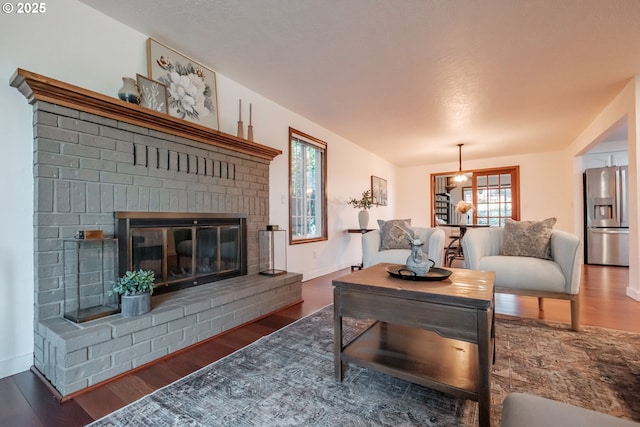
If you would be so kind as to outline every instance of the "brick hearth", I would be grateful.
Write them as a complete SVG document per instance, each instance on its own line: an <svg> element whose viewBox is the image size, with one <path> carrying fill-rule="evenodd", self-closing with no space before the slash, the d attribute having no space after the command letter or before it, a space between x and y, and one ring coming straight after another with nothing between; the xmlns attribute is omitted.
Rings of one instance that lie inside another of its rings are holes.
<svg viewBox="0 0 640 427"><path fill-rule="evenodd" d="M131 318L115 315L77 325L60 317L44 320L38 324L38 336L46 336L50 348L56 349L38 369L53 383L63 396L96 384L243 324L301 300L301 274L288 273L274 278L257 275L249 275L182 290L153 297L152 310L149 314Z"/></svg>

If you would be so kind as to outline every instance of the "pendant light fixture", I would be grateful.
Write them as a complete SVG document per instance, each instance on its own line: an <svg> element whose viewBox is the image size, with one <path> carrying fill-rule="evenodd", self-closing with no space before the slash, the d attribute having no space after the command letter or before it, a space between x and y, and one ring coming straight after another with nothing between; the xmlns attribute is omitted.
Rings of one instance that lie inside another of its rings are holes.
<svg viewBox="0 0 640 427"><path fill-rule="evenodd" d="M462 173L462 169L461 165L462 157L461 153L462 147L464 144L460 143L458 145L457 143L459 150L459 172L453 179L454 181L459 183L464 182L468 179L466 175Z"/></svg>

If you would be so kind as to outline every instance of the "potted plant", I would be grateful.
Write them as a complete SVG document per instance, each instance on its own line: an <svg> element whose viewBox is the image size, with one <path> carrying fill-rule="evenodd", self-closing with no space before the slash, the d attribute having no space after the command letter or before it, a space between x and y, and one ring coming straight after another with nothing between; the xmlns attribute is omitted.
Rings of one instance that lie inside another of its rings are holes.
<svg viewBox="0 0 640 427"><path fill-rule="evenodd" d="M351 205L355 208L361 209L358 215L359 225L361 230L367 229L369 219L369 215L368 210L374 205L371 190L367 190L362 192L362 197L358 199L354 198L350 198L347 204Z"/></svg>
<svg viewBox="0 0 640 427"><path fill-rule="evenodd" d="M114 283L113 290L109 291L109 295L117 294L121 296L121 312L123 316L130 317L148 313L151 308L151 296L154 287L155 275L153 271L141 269L137 271L128 271Z"/></svg>

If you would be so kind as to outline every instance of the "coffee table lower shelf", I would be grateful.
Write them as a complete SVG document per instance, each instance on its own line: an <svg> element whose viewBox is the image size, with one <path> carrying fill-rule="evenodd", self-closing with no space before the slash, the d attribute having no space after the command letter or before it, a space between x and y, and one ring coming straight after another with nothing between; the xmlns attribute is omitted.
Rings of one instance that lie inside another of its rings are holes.
<svg viewBox="0 0 640 427"><path fill-rule="evenodd" d="M341 363L352 364L367 368L458 397L478 401L477 345L463 341L441 337L435 332L378 321L342 348L340 356Z"/></svg>

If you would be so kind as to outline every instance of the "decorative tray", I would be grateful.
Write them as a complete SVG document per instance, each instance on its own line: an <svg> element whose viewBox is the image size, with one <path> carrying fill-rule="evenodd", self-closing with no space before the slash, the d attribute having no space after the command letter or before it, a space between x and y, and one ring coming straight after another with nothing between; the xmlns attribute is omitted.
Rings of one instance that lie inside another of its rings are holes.
<svg viewBox="0 0 640 427"><path fill-rule="evenodd" d="M424 275L419 275L407 269L405 265L395 265L393 266L386 267L386 270L389 274L392 277L404 280L421 281L439 281L447 279L453 272L444 268L433 267Z"/></svg>

